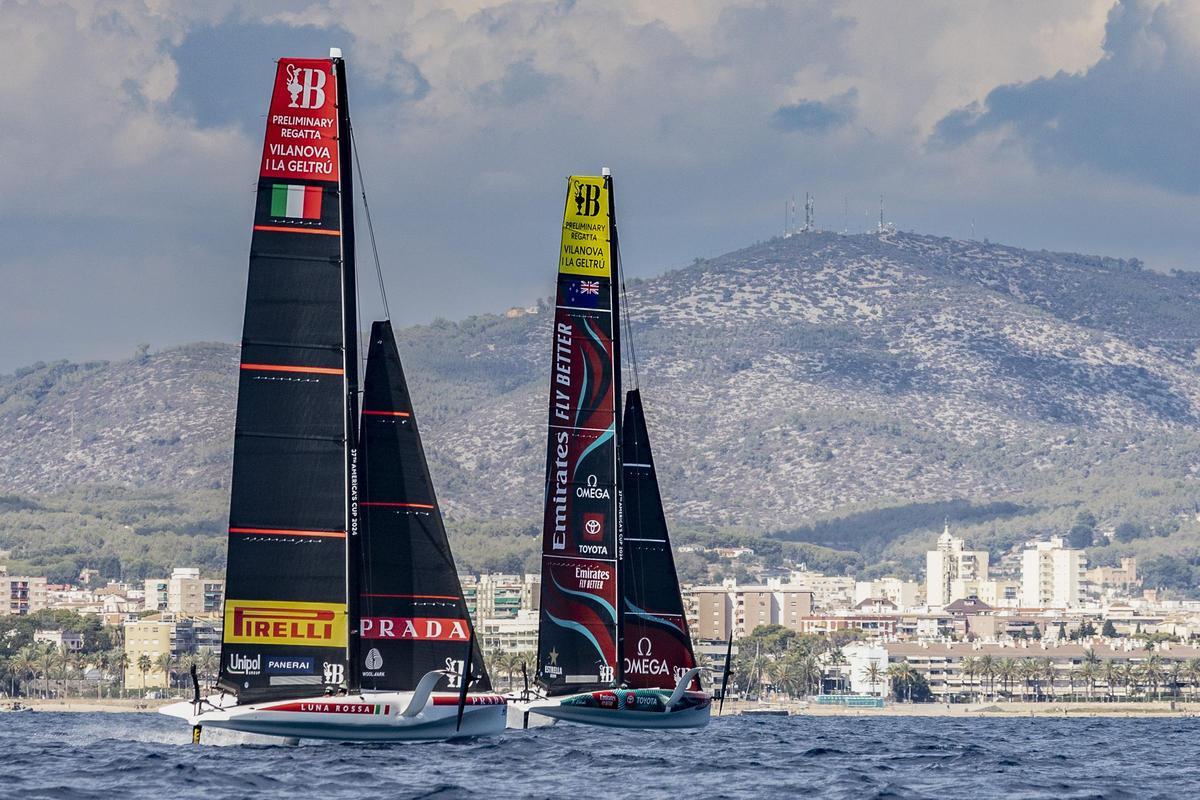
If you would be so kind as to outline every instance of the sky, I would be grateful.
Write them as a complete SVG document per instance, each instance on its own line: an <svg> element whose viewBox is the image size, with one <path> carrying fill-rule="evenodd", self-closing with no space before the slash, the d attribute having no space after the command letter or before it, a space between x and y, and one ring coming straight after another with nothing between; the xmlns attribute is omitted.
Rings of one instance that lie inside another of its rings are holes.
<svg viewBox="0 0 1200 800"><path fill-rule="evenodd" d="M1200 268L1200 0L1005 0L970 2L643 0L412 0L276 2L134 0L0 1L0 45L6 55L0 96L0 375L33 362L127 357L143 342L155 350L191 341L240 339L255 180L276 57L322 57L335 45L347 58L352 113L394 322L402 325L504 310L552 294L566 176L613 169L627 275L649 276L778 235L787 198L814 193L819 227L855 232L875 222L882 193L888 220L909 231L995 240L1020 246L1138 258L1156 270ZM370 280L362 283L364 316L379 312Z"/></svg>

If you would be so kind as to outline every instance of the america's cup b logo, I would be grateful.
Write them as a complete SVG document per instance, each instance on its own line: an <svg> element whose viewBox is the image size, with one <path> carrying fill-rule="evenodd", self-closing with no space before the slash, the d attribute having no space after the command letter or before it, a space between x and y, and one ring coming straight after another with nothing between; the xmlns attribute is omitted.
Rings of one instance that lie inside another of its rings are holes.
<svg viewBox="0 0 1200 800"><path fill-rule="evenodd" d="M291 98L289 108L319 109L324 106L326 98L323 88L326 82L326 74L321 70L306 68L300 68L293 64L286 66L287 88Z"/></svg>
<svg viewBox="0 0 1200 800"><path fill-rule="evenodd" d="M587 184L580 181L575 181L574 201L577 207L577 216L596 216L600 211L600 187L592 184Z"/></svg>

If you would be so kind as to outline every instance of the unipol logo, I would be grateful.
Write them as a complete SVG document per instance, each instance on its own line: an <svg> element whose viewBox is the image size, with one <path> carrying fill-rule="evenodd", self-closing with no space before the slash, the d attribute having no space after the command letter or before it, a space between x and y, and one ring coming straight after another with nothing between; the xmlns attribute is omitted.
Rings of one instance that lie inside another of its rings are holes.
<svg viewBox="0 0 1200 800"><path fill-rule="evenodd" d="M576 180L574 188L574 201L577 207L577 216L584 216L588 217L598 215L600 211L600 186Z"/></svg>
<svg viewBox="0 0 1200 800"><path fill-rule="evenodd" d="M324 106L326 99L324 88L326 81L326 75L324 71L316 69L298 67L290 63L285 69L287 80L287 89L291 98L288 108L319 109Z"/></svg>

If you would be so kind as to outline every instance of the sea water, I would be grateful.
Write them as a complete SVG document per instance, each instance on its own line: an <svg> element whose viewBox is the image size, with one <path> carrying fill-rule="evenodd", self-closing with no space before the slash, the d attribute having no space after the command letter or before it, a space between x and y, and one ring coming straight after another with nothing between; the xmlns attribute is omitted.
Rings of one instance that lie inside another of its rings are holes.
<svg viewBox="0 0 1200 800"><path fill-rule="evenodd" d="M264 739L206 729L202 746L190 746L188 729L175 720L148 713L0 713L0 798L204 800L290 798L365 800L372 798L528 797L582 800L601 798L931 798L1200 798L1200 720L1173 718L1028 718L1016 719L905 717L723 717L701 731L643 732L560 725L487 738L435 744L360 744L305 741L294 747Z"/></svg>

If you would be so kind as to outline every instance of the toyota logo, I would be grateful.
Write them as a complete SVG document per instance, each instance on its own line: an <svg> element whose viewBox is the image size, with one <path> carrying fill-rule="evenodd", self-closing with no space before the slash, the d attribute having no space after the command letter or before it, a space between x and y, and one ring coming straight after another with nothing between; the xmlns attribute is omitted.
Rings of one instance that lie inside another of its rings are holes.
<svg viewBox="0 0 1200 800"><path fill-rule="evenodd" d="M584 529L588 535L594 536L599 534L601 530L601 523L595 519L590 519L585 522Z"/></svg>

